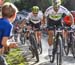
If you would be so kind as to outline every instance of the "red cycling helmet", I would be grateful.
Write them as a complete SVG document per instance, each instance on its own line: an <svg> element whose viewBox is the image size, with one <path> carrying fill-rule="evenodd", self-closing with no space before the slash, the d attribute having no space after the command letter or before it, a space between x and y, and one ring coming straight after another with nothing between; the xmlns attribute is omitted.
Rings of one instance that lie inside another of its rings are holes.
<svg viewBox="0 0 75 65"><path fill-rule="evenodd" d="M70 17L69 16L65 16L64 19L65 24L69 26L71 26L72 22L70 21Z"/></svg>

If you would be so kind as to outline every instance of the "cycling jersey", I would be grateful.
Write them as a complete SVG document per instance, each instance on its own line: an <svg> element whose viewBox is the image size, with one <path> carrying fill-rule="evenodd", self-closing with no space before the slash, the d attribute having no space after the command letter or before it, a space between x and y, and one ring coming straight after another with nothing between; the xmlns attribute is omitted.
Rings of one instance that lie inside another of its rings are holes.
<svg viewBox="0 0 75 65"><path fill-rule="evenodd" d="M12 30L12 26L10 22L5 18L1 18L0 21L0 48L2 48L3 47L1 43L2 42L2 38L5 37L9 37Z"/></svg>
<svg viewBox="0 0 75 65"><path fill-rule="evenodd" d="M47 9L45 12L45 17L49 16L49 18L55 21L60 20L62 18L63 14L70 15L71 14L65 7L61 6L59 7L58 12L55 12L53 8L53 6L51 6L48 8Z"/></svg>
<svg viewBox="0 0 75 65"><path fill-rule="evenodd" d="M30 24L32 28L37 28L39 31L40 29L41 22L34 24L34 23L30 21Z"/></svg>
<svg viewBox="0 0 75 65"><path fill-rule="evenodd" d="M34 16L34 15L31 11L27 17L27 20L32 22L32 23L36 24L40 22L41 22L41 21L43 18L43 14L40 10L37 15L38 16Z"/></svg>

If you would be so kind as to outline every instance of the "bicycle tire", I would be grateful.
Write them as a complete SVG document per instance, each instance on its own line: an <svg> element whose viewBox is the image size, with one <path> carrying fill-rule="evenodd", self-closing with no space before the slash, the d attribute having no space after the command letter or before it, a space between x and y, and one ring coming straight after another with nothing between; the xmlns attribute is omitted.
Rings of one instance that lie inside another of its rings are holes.
<svg viewBox="0 0 75 65"><path fill-rule="evenodd" d="M56 44L57 46L56 41L56 39L54 37L53 48L52 56L48 57L50 58L50 62L53 63L55 59L55 54L57 50Z"/></svg>
<svg viewBox="0 0 75 65"><path fill-rule="evenodd" d="M38 53L41 54L42 54L42 46L41 41L38 45Z"/></svg>
<svg viewBox="0 0 75 65"><path fill-rule="evenodd" d="M18 35L16 33L14 36L14 39L17 43L17 39Z"/></svg>
<svg viewBox="0 0 75 65"><path fill-rule="evenodd" d="M58 37L57 42L58 43L57 48L57 65L62 65L62 38L60 37Z"/></svg>
<svg viewBox="0 0 75 65"><path fill-rule="evenodd" d="M20 37L21 44L25 44L25 37L22 33Z"/></svg>
<svg viewBox="0 0 75 65"><path fill-rule="evenodd" d="M67 56L69 54L69 49L70 47L69 47L70 41L68 39L66 39L67 43L65 41L64 39L63 46L64 46L64 51ZM66 45L65 45L66 44Z"/></svg>
<svg viewBox="0 0 75 65"><path fill-rule="evenodd" d="M71 44L71 51L74 58L75 58L75 38L73 36L72 38L71 41L72 39Z"/></svg>
<svg viewBox="0 0 75 65"><path fill-rule="evenodd" d="M30 34L29 37L30 42L33 49L32 53L34 54L37 60L36 62L39 62L39 55L37 49L37 44L35 39L35 35L34 34Z"/></svg>

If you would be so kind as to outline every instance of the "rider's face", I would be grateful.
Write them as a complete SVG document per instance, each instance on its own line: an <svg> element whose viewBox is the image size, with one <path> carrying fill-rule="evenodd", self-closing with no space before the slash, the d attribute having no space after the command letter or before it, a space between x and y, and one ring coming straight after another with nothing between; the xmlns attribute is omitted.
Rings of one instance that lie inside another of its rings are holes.
<svg viewBox="0 0 75 65"><path fill-rule="evenodd" d="M57 12L59 10L59 6L55 5L57 6L53 6L54 10Z"/></svg>
<svg viewBox="0 0 75 65"><path fill-rule="evenodd" d="M33 11L33 15L36 16L37 16L38 13L34 13Z"/></svg>

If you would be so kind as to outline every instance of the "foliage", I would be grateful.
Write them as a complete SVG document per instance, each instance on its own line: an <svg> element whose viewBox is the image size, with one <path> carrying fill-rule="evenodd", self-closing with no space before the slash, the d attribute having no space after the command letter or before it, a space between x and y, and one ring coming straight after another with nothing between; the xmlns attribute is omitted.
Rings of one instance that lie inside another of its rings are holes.
<svg viewBox="0 0 75 65"><path fill-rule="evenodd" d="M16 49L14 49L10 51L8 55L6 55L6 58L8 65L28 65L26 61L25 63L26 60L23 56L20 49L18 48Z"/></svg>
<svg viewBox="0 0 75 65"><path fill-rule="evenodd" d="M10 2L10 0L5 0L5 2Z"/></svg>
<svg viewBox="0 0 75 65"><path fill-rule="evenodd" d="M15 2L15 4L19 9L20 10L25 9L30 11L32 7L32 6L37 5L39 6L42 11L45 11L47 7L48 8L51 4L51 0L19 0ZM75 0L62 0L62 5L69 9L70 10L75 9L75 3L74 5ZM72 3L73 3L73 4L72 5Z"/></svg>
<svg viewBox="0 0 75 65"><path fill-rule="evenodd" d="M23 9L30 10L32 4L29 3L29 0L20 0L13 3L19 8L17 9L21 10Z"/></svg>

